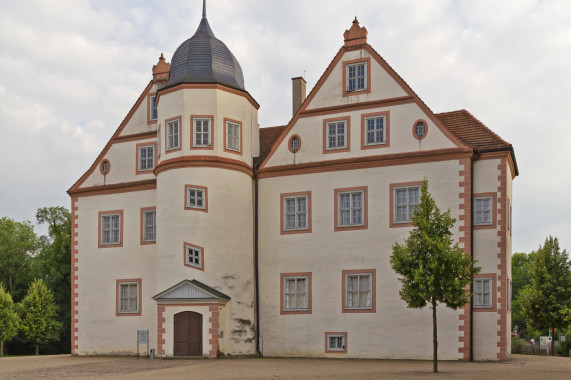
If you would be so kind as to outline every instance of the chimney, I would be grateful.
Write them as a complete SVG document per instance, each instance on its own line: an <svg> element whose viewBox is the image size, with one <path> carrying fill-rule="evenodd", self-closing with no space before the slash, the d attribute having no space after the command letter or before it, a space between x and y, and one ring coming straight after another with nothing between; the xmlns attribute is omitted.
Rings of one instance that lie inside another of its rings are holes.
<svg viewBox="0 0 571 380"><path fill-rule="evenodd" d="M301 77L292 78L292 108L293 114L294 116L306 98L306 81Z"/></svg>

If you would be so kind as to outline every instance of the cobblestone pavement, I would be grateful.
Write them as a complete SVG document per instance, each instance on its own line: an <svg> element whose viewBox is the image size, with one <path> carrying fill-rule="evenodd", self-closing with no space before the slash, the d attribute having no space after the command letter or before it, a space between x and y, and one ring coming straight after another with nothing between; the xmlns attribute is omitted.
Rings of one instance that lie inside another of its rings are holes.
<svg viewBox="0 0 571 380"><path fill-rule="evenodd" d="M571 358L517 355L512 355L510 362L459 362L445 361L439 362L439 374L432 373L432 363L428 361L388 360L318 359L287 359L283 358L204 360L149 360L145 358L89 357L72 357L68 355L25 357L6 357L0 359L0 379L162 379L309 379L331 378L342 379L421 379L425 378L452 379L515 379L519 380L534 379L571 379Z"/></svg>

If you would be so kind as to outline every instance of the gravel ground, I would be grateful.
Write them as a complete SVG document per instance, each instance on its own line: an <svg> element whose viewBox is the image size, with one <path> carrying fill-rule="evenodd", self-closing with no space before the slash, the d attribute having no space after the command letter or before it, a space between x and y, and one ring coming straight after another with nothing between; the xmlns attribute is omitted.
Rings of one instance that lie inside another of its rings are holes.
<svg viewBox="0 0 571 380"><path fill-rule="evenodd" d="M447 361L439 362L439 374L432 373L432 363L428 361L327 359L287 359L283 358L204 360L154 360L130 358L104 357L72 357L68 355L53 356L25 357L9 357L0 359L0 379L161 379L313 379L326 378L349 379L418 379L422 378L469 379L515 379L519 380L534 379L571 379L571 358L517 355L512 355L510 362L457 362Z"/></svg>

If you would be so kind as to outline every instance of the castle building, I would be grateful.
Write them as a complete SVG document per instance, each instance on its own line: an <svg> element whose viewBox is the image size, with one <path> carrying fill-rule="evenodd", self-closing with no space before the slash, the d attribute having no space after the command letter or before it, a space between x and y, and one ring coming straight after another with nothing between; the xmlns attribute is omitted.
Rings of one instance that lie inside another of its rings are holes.
<svg viewBox="0 0 571 380"><path fill-rule="evenodd" d="M307 97L304 78L292 78L293 117L286 126L259 128L257 118L259 104L246 90L242 69L228 47L213 34L204 11L197 32L178 47L169 64L162 55L152 70L152 78L93 164L69 190L72 206L72 353L76 355L135 354L137 330L150 330L150 345L161 357L235 355L423 359L432 358L431 310L408 309L399 296L400 283L389 262L393 243L405 241L411 229L411 215L419 199L421 182L427 177L432 195L441 209L450 209L455 220L454 237L483 269L473 281L473 301L460 310L438 308L439 358L451 360L506 360L510 355L511 231L512 181L518 174L513 147L464 110L435 114L367 42L367 30L355 20L344 34L344 43Z"/></svg>

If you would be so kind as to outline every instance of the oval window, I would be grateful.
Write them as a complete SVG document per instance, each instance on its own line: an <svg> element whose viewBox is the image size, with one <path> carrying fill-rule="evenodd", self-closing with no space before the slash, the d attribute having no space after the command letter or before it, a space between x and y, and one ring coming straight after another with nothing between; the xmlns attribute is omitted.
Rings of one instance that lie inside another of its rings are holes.
<svg viewBox="0 0 571 380"><path fill-rule="evenodd" d="M110 169L110 164L108 160L103 160L101 164L100 170L103 175L107 175L109 173Z"/></svg>
<svg viewBox="0 0 571 380"><path fill-rule="evenodd" d="M290 152L295 153L297 153L299 150L301 146L301 140L298 135L293 135L289 140L288 149L289 147Z"/></svg>
<svg viewBox="0 0 571 380"><path fill-rule="evenodd" d="M420 140L424 138L426 136L427 132L427 125L425 121L421 120L415 123L413 129L413 134L416 139Z"/></svg>

